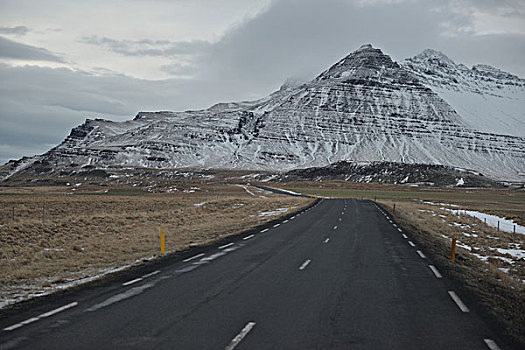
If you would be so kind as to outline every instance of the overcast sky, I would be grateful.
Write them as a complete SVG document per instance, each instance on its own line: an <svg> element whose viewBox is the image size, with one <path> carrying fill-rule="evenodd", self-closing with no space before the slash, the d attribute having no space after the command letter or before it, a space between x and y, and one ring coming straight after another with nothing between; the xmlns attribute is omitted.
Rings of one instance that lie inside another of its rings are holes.
<svg viewBox="0 0 525 350"><path fill-rule="evenodd" d="M201 109L221 101L236 101L260 98L277 89L288 78L310 79L365 43L378 47L398 61L417 54L427 48L440 50L456 62L471 65L481 63L488 64L525 78L525 0L170 0L92 0L88 1L54 0L0 0L0 162L45 152L62 141L72 128L88 118L129 119L141 111Z"/></svg>

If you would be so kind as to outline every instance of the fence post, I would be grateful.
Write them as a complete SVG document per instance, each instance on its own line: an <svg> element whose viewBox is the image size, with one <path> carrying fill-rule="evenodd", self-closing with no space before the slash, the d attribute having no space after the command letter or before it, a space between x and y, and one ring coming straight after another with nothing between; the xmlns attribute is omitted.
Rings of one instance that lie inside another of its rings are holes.
<svg viewBox="0 0 525 350"><path fill-rule="evenodd" d="M15 221L15 208L13 205L12 210L12 223L16 222Z"/></svg>
<svg viewBox="0 0 525 350"><path fill-rule="evenodd" d="M46 223L45 222L45 205L42 205L42 224Z"/></svg>
<svg viewBox="0 0 525 350"><path fill-rule="evenodd" d="M456 241L456 238L453 238L452 242L451 251L451 261L454 262L455 260Z"/></svg>
<svg viewBox="0 0 525 350"><path fill-rule="evenodd" d="M501 230L500 229L500 222L498 219L497 227L497 231Z"/></svg>

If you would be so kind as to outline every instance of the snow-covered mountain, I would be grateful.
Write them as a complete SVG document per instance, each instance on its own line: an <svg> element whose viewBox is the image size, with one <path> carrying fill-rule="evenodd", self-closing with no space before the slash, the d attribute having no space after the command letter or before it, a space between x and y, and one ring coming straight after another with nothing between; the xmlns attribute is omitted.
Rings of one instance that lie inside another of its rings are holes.
<svg viewBox="0 0 525 350"><path fill-rule="evenodd" d="M421 82L435 92L452 106L470 128L484 132L511 135L525 137L525 80L487 65L476 65L469 69L464 64L456 64L441 52L428 49L420 54L405 60L402 64L405 68L420 78Z"/></svg>
<svg viewBox="0 0 525 350"><path fill-rule="evenodd" d="M311 81L302 84L288 83L268 97L256 101L218 104L204 111L140 113L132 120L120 123L97 119L88 121L73 130L65 141L42 156L9 163L0 170L5 177L23 169L30 172L51 172L63 168L90 165L98 167L129 166L163 168L229 168L279 171L331 164L338 161L381 161L446 165L476 170L497 179L522 180L519 174L525 172L525 134L522 130L525 117L523 106L525 99L525 81L496 69L478 65L470 69L456 64L439 52L428 50L400 64L370 45L365 45L347 56ZM486 101L487 108L478 106L478 100Z"/></svg>

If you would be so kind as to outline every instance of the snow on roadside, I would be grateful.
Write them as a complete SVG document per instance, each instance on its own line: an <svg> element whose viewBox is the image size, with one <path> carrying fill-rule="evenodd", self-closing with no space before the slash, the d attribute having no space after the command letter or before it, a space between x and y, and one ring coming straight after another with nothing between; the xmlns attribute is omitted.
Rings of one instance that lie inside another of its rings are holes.
<svg viewBox="0 0 525 350"><path fill-rule="evenodd" d="M525 226L522 226L514 222L513 220L504 218L494 215L472 210L454 209L448 207L459 207L455 205L443 203L437 203L425 201L423 203L436 206L443 206L440 209L451 212L458 216L462 214L467 215L478 218L480 220L486 222L487 225L497 228L499 223L499 229L506 232L513 233L515 228L515 232L521 234L525 234Z"/></svg>
<svg viewBox="0 0 525 350"><path fill-rule="evenodd" d="M259 215L260 217L273 216L279 215L285 213L289 211L289 207L285 207L283 208L278 208L274 210L270 211L267 211L259 212ZM292 206L292 210L296 208L296 206Z"/></svg>
<svg viewBox="0 0 525 350"><path fill-rule="evenodd" d="M520 272L524 265L525 259L525 249L522 248L522 243L517 243L516 240L522 240L522 235L515 237L513 242L508 242L508 238L492 236L483 230L484 224L475 223L468 223L462 222L460 214L473 216L483 221L487 218L487 225L490 222L488 217L492 217L492 220L500 220L500 230L503 230L502 222L511 220L504 219L497 216L469 210L464 210L452 209L450 204L443 203L423 202L426 204L436 206L440 209L449 213L447 220L443 220L450 227L459 229L462 236L456 236L457 240L456 244L458 248L464 249L483 262L489 264L494 264L501 271L519 280L525 284L525 280ZM419 212L431 214L433 216L438 216L435 211L431 210L418 209ZM453 237L447 235L441 234L442 237L451 241Z"/></svg>
<svg viewBox="0 0 525 350"><path fill-rule="evenodd" d="M56 277L52 278L42 279L37 280L37 284L31 285L20 285L5 289L1 288L0 306L0 310L9 305L32 299L37 297L41 297L97 280L105 277L111 274L122 271L138 264L141 264L145 261L153 260L155 256L148 257L136 260L132 263L116 267L101 268L95 269L96 268L86 269L78 272L78 275L83 275L83 277L65 279L65 282L61 283L54 283L53 280L56 280Z"/></svg>

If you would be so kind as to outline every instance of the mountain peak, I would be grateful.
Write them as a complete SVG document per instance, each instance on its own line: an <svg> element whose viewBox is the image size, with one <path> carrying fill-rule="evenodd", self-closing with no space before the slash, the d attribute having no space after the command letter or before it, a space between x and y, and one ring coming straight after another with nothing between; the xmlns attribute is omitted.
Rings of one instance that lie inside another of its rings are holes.
<svg viewBox="0 0 525 350"><path fill-rule="evenodd" d="M440 51L432 49L425 49L424 51L417 55L407 60L419 62L425 61L429 63L441 65L452 66L456 66L455 62L443 53Z"/></svg>
<svg viewBox="0 0 525 350"><path fill-rule="evenodd" d="M323 80L333 78L369 78L372 76L377 76L377 73L386 69L397 68L401 67L387 55L383 53L381 49L376 49L370 44L365 44L342 59L320 75L316 80Z"/></svg>

